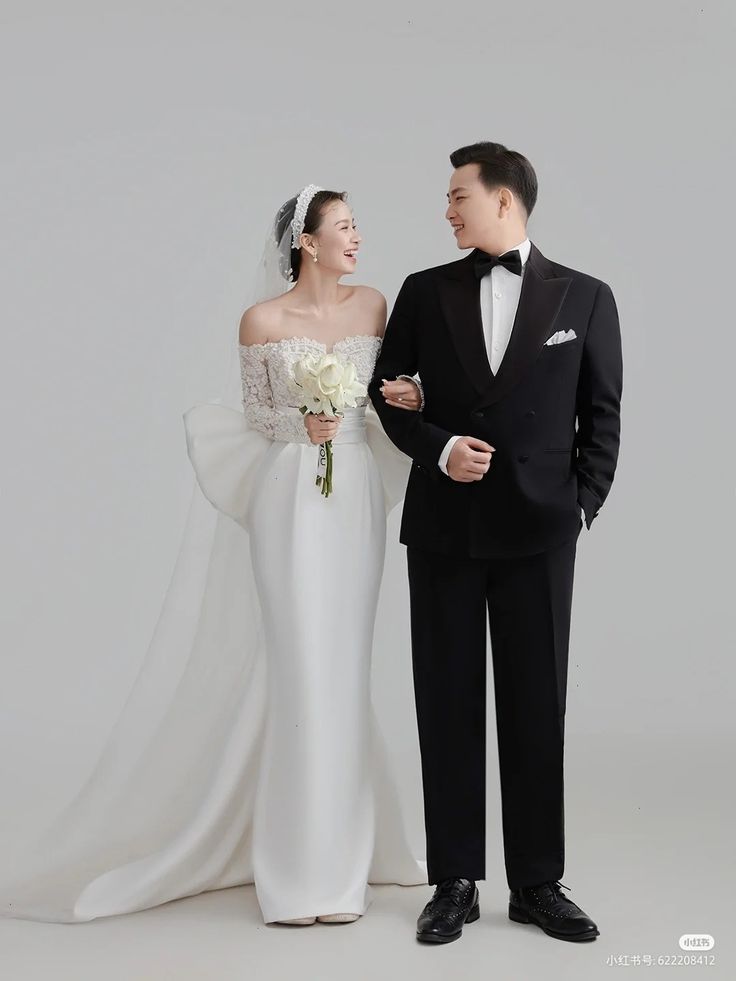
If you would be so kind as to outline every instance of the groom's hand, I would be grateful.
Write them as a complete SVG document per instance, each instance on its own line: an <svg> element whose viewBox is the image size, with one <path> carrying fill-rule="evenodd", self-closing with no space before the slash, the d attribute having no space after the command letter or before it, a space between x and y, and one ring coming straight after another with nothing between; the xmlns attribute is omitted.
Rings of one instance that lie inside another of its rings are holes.
<svg viewBox="0 0 736 981"><path fill-rule="evenodd" d="M491 458L495 448L486 442L477 438L469 436L462 436L454 443L447 462L447 472L451 479L461 482L468 482L481 480L490 467Z"/></svg>

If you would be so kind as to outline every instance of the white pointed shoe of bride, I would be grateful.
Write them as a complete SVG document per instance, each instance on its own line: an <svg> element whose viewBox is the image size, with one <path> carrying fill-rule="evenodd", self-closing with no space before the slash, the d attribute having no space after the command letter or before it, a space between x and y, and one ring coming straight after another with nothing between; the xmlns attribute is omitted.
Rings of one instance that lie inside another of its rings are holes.
<svg viewBox="0 0 736 981"><path fill-rule="evenodd" d="M281 924L294 925L313 925L316 921L316 916L308 917L297 918L291 919L280 920L276 921Z"/></svg>
<svg viewBox="0 0 736 981"><path fill-rule="evenodd" d="M360 918L360 914L342 913L321 915L316 918L321 922L326 923L347 923L354 922Z"/></svg>

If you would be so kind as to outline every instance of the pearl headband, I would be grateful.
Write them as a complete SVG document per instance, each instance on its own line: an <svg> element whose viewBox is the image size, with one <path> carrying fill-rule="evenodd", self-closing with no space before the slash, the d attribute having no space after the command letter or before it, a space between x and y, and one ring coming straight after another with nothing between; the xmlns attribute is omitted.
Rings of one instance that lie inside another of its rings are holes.
<svg viewBox="0 0 736 981"><path fill-rule="evenodd" d="M325 189L310 183L298 195L294 216L291 223L292 231L292 248L297 249L301 248L299 241L300 237L303 232L306 215L309 205L316 193Z"/></svg>

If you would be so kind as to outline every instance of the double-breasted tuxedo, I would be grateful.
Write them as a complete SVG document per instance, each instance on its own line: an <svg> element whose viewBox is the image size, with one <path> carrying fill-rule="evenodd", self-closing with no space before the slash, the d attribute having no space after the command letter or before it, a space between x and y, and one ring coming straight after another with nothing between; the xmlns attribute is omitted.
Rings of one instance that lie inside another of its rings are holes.
<svg viewBox="0 0 736 981"><path fill-rule="evenodd" d="M404 282L391 315L369 393L389 438L413 460L405 497L400 534L401 543L451 554L481 557L520 555L542 551L571 537L578 530L581 505L589 529L612 485L619 447L619 411L622 383L621 343L616 306L608 284L550 261L532 243L510 341L496 377L490 369L481 326L478 282L473 271L474 252L461 260L410 275ZM453 482L436 466L441 451L452 434L480 437L495 447L489 471L480 482ZM380 378L419 372L427 402L422 414L387 406L379 393ZM562 344L544 346L552 333L573 329L578 336Z"/></svg>
<svg viewBox="0 0 736 981"><path fill-rule="evenodd" d="M598 279L549 260L531 243L510 340L496 375L491 370L481 325L480 285L474 270L475 251L462 259L408 275L402 286L388 323L369 394L390 439L413 460L403 508L399 540L407 546L411 607L413 666L423 772L429 882L453 876L484 878L486 613L491 631L507 875L511 889L561 877L564 852L562 768L568 644L575 549L583 511L589 529L611 489L619 451L622 356L617 308L610 287ZM478 482L454 482L437 464L452 435L475 436L495 447L489 470ZM427 402L421 413L388 406L380 393L381 379L419 373ZM559 344L544 343L560 331L569 339Z"/></svg>

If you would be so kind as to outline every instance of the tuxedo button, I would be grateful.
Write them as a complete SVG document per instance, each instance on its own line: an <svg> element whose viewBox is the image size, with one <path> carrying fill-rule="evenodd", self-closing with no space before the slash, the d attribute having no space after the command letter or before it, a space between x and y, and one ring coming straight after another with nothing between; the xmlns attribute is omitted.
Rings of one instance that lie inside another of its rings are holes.
<svg viewBox="0 0 736 981"><path fill-rule="evenodd" d="M485 413L481 410L477 410L473 412L474 417L481 418L483 418L484 414Z"/></svg>
<svg viewBox="0 0 736 981"><path fill-rule="evenodd" d="M518 462L523 463L527 462L529 458L530 457L526 454L522 454L518 456Z"/></svg>
<svg viewBox="0 0 736 981"><path fill-rule="evenodd" d="M530 409L525 414L527 418L531 418L535 417L536 413L534 409Z"/></svg>

